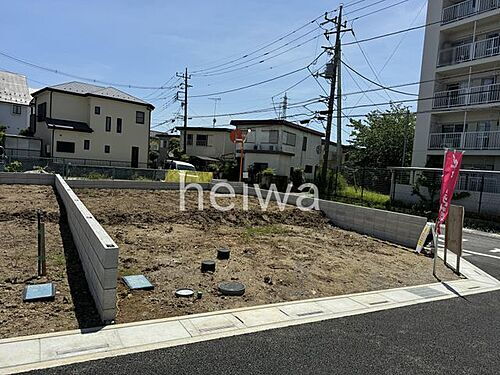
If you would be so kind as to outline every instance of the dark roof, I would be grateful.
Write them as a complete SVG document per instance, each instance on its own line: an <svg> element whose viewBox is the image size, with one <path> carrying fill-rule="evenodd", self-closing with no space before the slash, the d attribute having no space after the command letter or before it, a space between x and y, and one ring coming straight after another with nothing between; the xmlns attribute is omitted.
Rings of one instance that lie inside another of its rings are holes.
<svg viewBox="0 0 500 375"><path fill-rule="evenodd" d="M150 136L153 137L157 137L164 138L162 137L169 138L177 138L180 136L177 134L172 134L168 132L152 131L150 131Z"/></svg>
<svg viewBox="0 0 500 375"><path fill-rule="evenodd" d="M77 131L90 133L94 131L89 127L87 123L67 120L56 119L46 118L45 122L46 121L48 128L52 128L60 130Z"/></svg>
<svg viewBox="0 0 500 375"><path fill-rule="evenodd" d="M280 154L288 156L294 156L295 154L291 152L282 151L276 150L259 150L245 149L245 153L266 154Z"/></svg>
<svg viewBox="0 0 500 375"><path fill-rule="evenodd" d="M4 71L0 71L0 101L9 103L25 105L29 105L31 98L28 87L26 77L18 74Z"/></svg>
<svg viewBox="0 0 500 375"><path fill-rule="evenodd" d="M155 109L153 105L143 100L126 93L113 87L106 87L89 84L81 82L74 81L43 88L33 93L32 92L32 97L46 90L64 92L84 96L91 96L111 99L145 105L153 109Z"/></svg>
<svg viewBox="0 0 500 375"><path fill-rule="evenodd" d="M230 124L237 127L240 126L285 126L289 127L305 132L320 136L324 136L324 133L315 130L295 123L284 120L276 119L265 119L263 120L231 120Z"/></svg>
<svg viewBox="0 0 500 375"><path fill-rule="evenodd" d="M217 132L218 131L230 132L235 129L231 128L213 127L192 127L188 126L187 129L188 130L192 130L211 131ZM184 128L183 126L179 126L174 129L176 129L183 132Z"/></svg>

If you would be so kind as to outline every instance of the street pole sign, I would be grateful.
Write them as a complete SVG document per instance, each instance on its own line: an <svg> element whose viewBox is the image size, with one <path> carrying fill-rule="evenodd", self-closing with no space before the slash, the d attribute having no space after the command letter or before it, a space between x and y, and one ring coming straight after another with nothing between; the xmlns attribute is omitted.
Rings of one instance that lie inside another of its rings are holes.
<svg viewBox="0 0 500 375"><path fill-rule="evenodd" d="M240 145L240 165L239 180L241 183L243 176L243 169L244 147L244 143L246 139L247 135L252 130L248 129L247 131L243 131L240 129L236 129L230 132L230 139L234 144L239 143Z"/></svg>
<svg viewBox="0 0 500 375"><path fill-rule="evenodd" d="M460 272L460 257L462 256L463 246L463 233L464 211L464 207L454 205L450 205L448 216L446 221L445 234L444 257L444 261L447 265L447 250L452 251L456 256L456 265L454 270L458 275Z"/></svg>

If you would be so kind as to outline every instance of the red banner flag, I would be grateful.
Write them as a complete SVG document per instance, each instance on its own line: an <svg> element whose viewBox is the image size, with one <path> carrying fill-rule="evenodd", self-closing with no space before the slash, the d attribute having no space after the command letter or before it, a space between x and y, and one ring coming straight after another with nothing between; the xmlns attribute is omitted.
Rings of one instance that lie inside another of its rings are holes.
<svg viewBox="0 0 500 375"><path fill-rule="evenodd" d="M459 151L451 151L447 150L445 153L445 158L441 185L440 200L440 206L436 226L437 233L441 234L441 226L445 221L448 215L449 209L457 181L458 181L459 173L462 160L463 152Z"/></svg>

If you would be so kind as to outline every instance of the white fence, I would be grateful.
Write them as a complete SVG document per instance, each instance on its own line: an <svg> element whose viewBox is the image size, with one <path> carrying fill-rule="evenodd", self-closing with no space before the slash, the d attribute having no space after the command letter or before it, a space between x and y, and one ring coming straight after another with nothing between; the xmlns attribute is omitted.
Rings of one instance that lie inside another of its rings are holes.
<svg viewBox="0 0 500 375"><path fill-rule="evenodd" d="M431 133L429 136L429 142L428 149L439 149L450 148L466 150L500 150L500 131L481 131L479 132L468 132L446 133Z"/></svg>
<svg viewBox="0 0 500 375"><path fill-rule="evenodd" d="M452 22L469 17L473 16L477 14L495 9L500 7L500 0L468 0L447 7L443 9L442 16L442 22L443 24Z"/></svg>

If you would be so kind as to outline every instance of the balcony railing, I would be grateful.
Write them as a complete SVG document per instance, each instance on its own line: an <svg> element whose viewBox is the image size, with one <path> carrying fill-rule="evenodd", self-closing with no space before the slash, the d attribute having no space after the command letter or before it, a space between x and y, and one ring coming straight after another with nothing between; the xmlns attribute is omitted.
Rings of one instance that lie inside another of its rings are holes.
<svg viewBox="0 0 500 375"><path fill-rule="evenodd" d="M457 107L461 106L476 105L500 102L500 84L492 84L490 85L486 85L454 90L444 91L435 93L433 103L433 109L439 109Z"/></svg>
<svg viewBox="0 0 500 375"><path fill-rule="evenodd" d="M445 24L476 15L477 14L495 9L500 8L500 0L467 0L457 4L444 8L442 14L442 24Z"/></svg>
<svg viewBox="0 0 500 375"><path fill-rule="evenodd" d="M481 131L477 132L446 133L430 133L428 149L437 149L450 148L468 150L500 150L500 131Z"/></svg>
<svg viewBox="0 0 500 375"><path fill-rule="evenodd" d="M498 36L471 43L469 43L441 50L439 56L438 66L445 66L458 64L460 63L498 55L500 54L500 36Z"/></svg>

